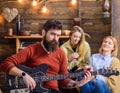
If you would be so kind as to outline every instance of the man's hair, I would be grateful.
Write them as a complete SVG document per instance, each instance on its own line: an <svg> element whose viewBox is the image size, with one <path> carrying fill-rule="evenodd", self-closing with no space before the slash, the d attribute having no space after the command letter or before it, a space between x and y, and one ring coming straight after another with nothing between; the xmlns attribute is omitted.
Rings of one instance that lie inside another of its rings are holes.
<svg viewBox="0 0 120 93"><path fill-rule="evenodd" d="M44 24L42 29L43 29L47 32L49 31L47 30L53 29L62 30L62 25L60 21L54 19L51 19L47 20L45 24Z"/></svg>

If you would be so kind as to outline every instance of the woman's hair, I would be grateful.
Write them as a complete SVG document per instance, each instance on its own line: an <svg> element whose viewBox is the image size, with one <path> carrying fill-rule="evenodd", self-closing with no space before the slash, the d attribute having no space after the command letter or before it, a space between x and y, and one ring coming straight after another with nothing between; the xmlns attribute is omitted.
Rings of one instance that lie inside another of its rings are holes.
<svg viewBox="0 0 120 93"><path fill-rule="evenodd" d="M108 38L109 38L113 41L114 47L114 49L111 53L112 56L117 56L118 50L118 43L115 37L111 36L106 36L103 40L103 41L107 39ZM99 53L103 54L102 45L101 46L99 49Z"/></svg>
<svg viewBox="0 0 120 93"><path fill-rule="evenodd" d="M80 32L81 34L81 36L80 41L78 45L79 45L79 53L80 53L82 58L84 58L85 54L85 34L82 28L78 26L74 26L71 31L70 36L74 33L76 32Z"/></svg>

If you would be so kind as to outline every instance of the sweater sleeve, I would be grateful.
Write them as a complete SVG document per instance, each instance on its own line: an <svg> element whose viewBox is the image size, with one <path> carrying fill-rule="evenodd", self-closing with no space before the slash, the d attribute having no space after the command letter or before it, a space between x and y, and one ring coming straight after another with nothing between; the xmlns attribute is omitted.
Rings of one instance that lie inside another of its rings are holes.
<svg viewBox="0 0 120 93"><path fill-rule="evenodd" d="M66 43L64 44L60 47L64 52L66 57L67 65L67 69L71 69L73 67L70 67L70 63L72 62L69 62L69 58L70 53L68 51L68 49L66 47ZM69 54L69 55L68 56L68 52Z"/></svg>
<svg viewBox="0 0 120 93"><path fill-rule="evenodd" d="M9 57L4 60L0 65L0 70L6 73L8 73L9 72L11 68L15 66L23 63L26 62L27 58L28 60L28 54L31 54L29 52L29 48L27 48L20 51L20 52Z"/></svg>
<svg viewBox="0 0 120 93"><path fill-rule="evenodd" d="M61 61L60 72L58 73L63 74L68 74L69 73L67 69L67 61L65 55L65 54L62 50L61 57ZM60 80L60 83L61 87L66 87L66 84L72 79L69 78L65 78L67 79Z"/></svg>
<svg viewBox="0 0 120 93"><path fill-rule="evenodd" d="M117 75L112 75L109 77L105 77L105 79L108 85L112 91L112 93L120 93L120 87L119 89L120 79L120 75L116 76ZM116 69L118 69L116 70L120 72L120 63L119 59L115 58L114 58L112 63L110 67L110 68L114 70Z"/></svg>
<svg viewBox="0 0 120 93"><path fill-rule="evenodd" d="M81 58L81 56L78 60L79 64L78 65L79 68L77 69L80 69L89 64L90 60L91 53L91 49L88 43L86 41L85 46L86 44L85 49L85 54L84 58Z"/></svg>
<svg viewBox="0 0 120 93"><path fill-rule="evenodd" d="M86 41L86 50L84 62L85 60L86 64L89 64L90 60L91 53L91 49L88 43Z"/></svg>
<svg viewBox="0 0 120 93"><path fill-rule="evenodd" d="M64 52L67 60L68 60L67 53L68 55L66 47L64 44L60 47Z"/></svg>

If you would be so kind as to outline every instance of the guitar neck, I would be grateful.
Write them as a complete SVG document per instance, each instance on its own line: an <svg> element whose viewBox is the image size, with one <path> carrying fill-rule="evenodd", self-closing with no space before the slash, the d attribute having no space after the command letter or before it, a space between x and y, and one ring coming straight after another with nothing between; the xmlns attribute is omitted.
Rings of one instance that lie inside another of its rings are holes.
<svg viewBox="0 0 120 93"><path fill-rule="evenodd" d="M64 74L53 76L41 76L40 79L43 83L44 82L52 80L60 80L68 78L76 78L80 76L81 77L85 76L84 75L84 72L80 72L78 73L74 73ZM95 71L90 73L93 75L99 74L99 71Z"/></svg>
<svg viewBox="0 0 120 93"><path fill-rule="evenodd" d="M40 77L40 81L44 82L52 80L61 80L67 78L76 78L80 76L81 77L83 77L85 73L82 71L81 72L75 73L64 74L53 76L42 76ZM91 71L91 73L90 71L91 75L99 75L99 74L104 76L107 77L111 76L112 75L117 75L115 76L119 75L119 71L115 70L105 69L101 69L96 71Z"/></svg>

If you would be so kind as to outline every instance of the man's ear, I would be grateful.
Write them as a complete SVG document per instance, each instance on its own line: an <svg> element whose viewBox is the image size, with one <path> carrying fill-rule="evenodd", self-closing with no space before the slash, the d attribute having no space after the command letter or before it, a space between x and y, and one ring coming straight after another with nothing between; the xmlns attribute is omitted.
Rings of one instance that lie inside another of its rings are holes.
<svg viewBox="0 0 120 93"><path fill-rule="evenodd" d="M46 33L46 32L43 28L42 30L42 33L41 33L43 37Z"/></svg>

